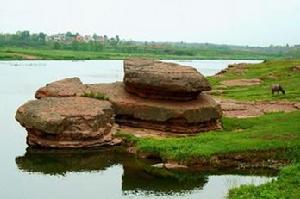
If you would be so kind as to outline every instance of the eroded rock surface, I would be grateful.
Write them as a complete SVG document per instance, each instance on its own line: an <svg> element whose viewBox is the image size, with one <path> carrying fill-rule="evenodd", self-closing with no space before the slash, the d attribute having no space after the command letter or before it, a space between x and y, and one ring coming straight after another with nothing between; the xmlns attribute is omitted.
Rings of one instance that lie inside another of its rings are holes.
<svg viewBox="0 0 300 199"><path fill-rule="evenodd" d="M275 102L277 101L271 102L243 102L234 100L226 99L222 99L220 98L215 100L221 105L223 112L224 115L228 117L235 117L240 118L255 117L263 115L267 113L278 112L289 112L298 110L300 107L299 103L289 102Z"/></svg>
<svg viewBox="0 0 300 199"><path fill-rule="evenodd" d="M38 99L45 97L69 97L80 96L84 94L87 88L86 87L81 81L79 78L75 77L76 78L68 78L50 83L46 85L47 86L41 88L36 91L35 96Z"/></svg>
<svg viewBox="0 0 300 199"><path fill-rule="evenodd" d="M99 84L87 85L92 92L104 93L109 99L115 110L116 118L116 122L122 125L124 125L142 128L146 128L169 132L189 134L190 133L197 133L202 131L206 131L219 128L219 120L222 115L221 107L210 97L204 94L200 94L197 99L188 102L176 101L171 101L152 99L141 98L126 92L125 87L123 83L114 83L112 84Z"/></svg>
<svg viewBox="0 0 300 199"><path fill-rule="evenodd" d="M27 141L28 145L33 146L60 148L96 147L94 146L112 145L117 144L119 141L112 138L111 131L113 124L113 110L110 103L107 101L103 101L81 97L66 97L64 98L50 97L37 100L33 100L26 103L17 110L16 119L21 125L25 127L28 132Z"/></svg>
<svg viewBox="0 0 300 199"><path fill-rule="evenodd" d="M177 100L187 101L188 100L197 99L198 94L202 91L206 91L211 90L211 86L206 78L194 68L188 66L184 66L173 63L170 63L158 61L141 59L132 59L124 61L124 82L126 91L140 97L156 99Z"/></svg>

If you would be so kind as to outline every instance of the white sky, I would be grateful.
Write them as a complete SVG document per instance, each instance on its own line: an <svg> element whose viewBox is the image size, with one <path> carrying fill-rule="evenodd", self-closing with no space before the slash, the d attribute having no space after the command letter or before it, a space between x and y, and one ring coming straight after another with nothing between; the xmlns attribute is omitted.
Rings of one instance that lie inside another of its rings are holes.
<svg viewBox="0 0 300 199"><path fill-rule="evenodd" d="M113 36L117 34L122 38L137 40L160 41L209 42L223 44L252 45L267 46L271 44L275 45L296 44L300 44L300 0L146 0L50 0L0 0L0 32L14 32L18 30L29 30L32 32L39 32L54 33L70 31L85 34L91 34L95 33Z"/></svg>

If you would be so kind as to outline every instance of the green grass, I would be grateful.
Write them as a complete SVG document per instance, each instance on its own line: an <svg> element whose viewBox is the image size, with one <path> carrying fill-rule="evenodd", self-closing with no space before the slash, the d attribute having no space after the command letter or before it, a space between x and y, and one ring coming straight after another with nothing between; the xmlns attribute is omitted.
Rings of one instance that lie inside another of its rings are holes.
<svg viewBox="0 0 300 199"><path fill-rule="evenodd" d="M158 155L164 160L175 160L184 163L202 158L208 159L214 155L218 155L234 153L269 151L279 150L283 153L278 154L279 158L288 159L294 163L290 166L284 168L281 172L278 179L266 184L257 187L253 185L236 188L230 191L229 198L238 199L250 199L263 198L267 199L284 198L300 198L300 162L300 127L300 111L286 113L274 113L255 118L240 119L228 118L223 118L224 130L200 134L193 137L181 138L162 138L158 139L152 138L138 138L123 132L118 134L128 141L134 143L139 152L152 153Z"/></svg>
<svg viewBox="0 0 300 199"><path fill-rule="evenodd" d="M300 198L300 164L296 162L296 164L286 167L282 169L277 180L273 180L272 182L258 186L250 185L246 185L230 190L229 194L229 198L234 199L295 199Z"/></svg>
<svg viewBox="0 0 300 199"><path fill-rule="evenodd" d="M130 141L134 142L138 150L138 151L158 154L162 159L169 160L174 160L184 162L192 161L198 158L209 158L216 154L225 154L238 152L259 151L288 148L294 148L300 146L300 111L297 111L289 113L274 113L255 118L240 119L228 118L223 118L224 129L223 130L200 134L192 137L182 138L162 138L158 139L150 138L138 138L128 135L124 131L121 135Z"/></svg>
<svg viewBox="0 0 300 199"><path fill-rule="evenodd" d="M300 88L299 84L300 78L300 72L296 72L292 71L292 67L300 64L300 60L275 60L269 61L259 64L252 64L247 65L246 69L241 73L231 70L221 76L208 77L214 89L218 90L218 88L224 80L239 79L244 79L259 78L263 81L261 85L239 87L237 86L222 88L223 92L222 97L234 99L238 100L251 101L272 101L281 100L296 101L300 101ZM286 91L286 95L271 95L271 85L276 83L280 83Z"/></svg>
<svg viewBox="0 0 300 199"><path fill-rule="evenodd" d="M106 59L111 60L116 59L116 60L120 59L124 59L132 57L152 58L155 59L196 59L196 56L185 56L187 55L182 56L169 54L160 54L162 55L151 53L126 53L122 52L102 51L83 51L61 50L56 50L44 48L21 48L9 47L7 48L0 48L0 59L26 59L26 56L33 56L37 59L44 60L101 60Z"/></svg>
<svg viewBox="0 0 300 199"><path fill-rule="evenodd" d="M137 50L133 52L125 52L118 48L105 48L101 50L73 50L53 49L47 46L37 47L22 47L5 46L0 48L0 60L12 60L17 59L19 60L28 59L28 55L34 57L34 59L57 60L86 60L117 59L125 59L131 57L138 57L158 59L179 59L183 60L200 59L257 59L261 60L265 59L300 58L300 49L285 49L285 53L281 53L277 50L266 49L236 48L232 48L219 46L212 46L208 47L202 46L196 48L191 46L189 47L173 47L168 51L162 51L162 49L150 48L150 51ZM178 51L183 52L182 54L175 53ZM191 51L193 53L187 53Z"/></svg>

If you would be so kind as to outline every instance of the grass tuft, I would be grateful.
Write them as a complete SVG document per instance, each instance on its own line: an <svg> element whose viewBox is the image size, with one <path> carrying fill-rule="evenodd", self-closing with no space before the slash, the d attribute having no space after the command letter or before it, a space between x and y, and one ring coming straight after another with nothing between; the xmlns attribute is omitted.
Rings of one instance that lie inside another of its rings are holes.
<svg viewBox="0 0 300 199"><path fill-rule="evenodd" d="M81 96L81 97L85 97L94 98L100 100L109 100L109 99L105 94L97 92L87 92L82 95Z"/></svg>

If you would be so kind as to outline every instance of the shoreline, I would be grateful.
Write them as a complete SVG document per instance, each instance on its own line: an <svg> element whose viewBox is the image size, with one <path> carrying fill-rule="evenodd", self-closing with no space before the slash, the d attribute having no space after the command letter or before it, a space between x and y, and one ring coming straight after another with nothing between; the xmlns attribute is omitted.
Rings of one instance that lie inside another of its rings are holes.
<svg viewBox="0 0 300 199"><path fill-rule="evenodd" d="M121 61L127 59L126 57L122 58L117 58L111 59L107 58L99 59L50 59L47 58L43 59L2 59L0 56L0 61L76 61L108 61L106 60L113 61ZM170 58L166 59L166 58L159 59L159 60L166 61L174 61L172 60L180 61L203 61L207 60L212 61L216 60L216 61L220 60L229 61L233 60L242 61L265 61L262 59L255 59L243 58L245 59L237 58L230 58L232 59L226 58L227 59L221 58L187 58L185 59L176 57L174 58Z"/></svg>

